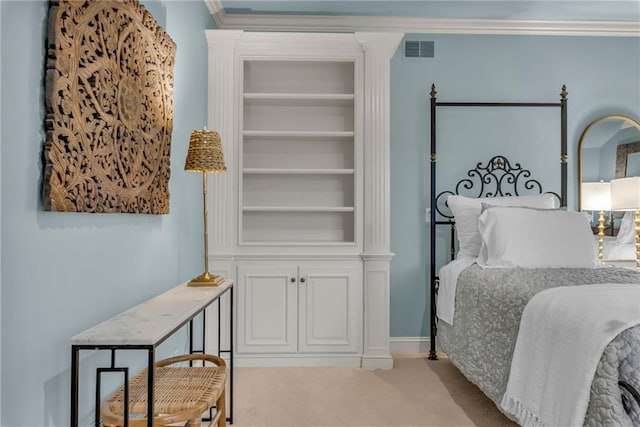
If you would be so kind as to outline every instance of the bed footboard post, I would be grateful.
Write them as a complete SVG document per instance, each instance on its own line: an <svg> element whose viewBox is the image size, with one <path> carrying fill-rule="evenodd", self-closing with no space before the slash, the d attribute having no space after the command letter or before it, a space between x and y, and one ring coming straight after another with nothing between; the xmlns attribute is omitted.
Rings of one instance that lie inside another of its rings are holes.
<svg viewBox="0 0 640 427"><path fill-rule="evenodd" d="M567 150L567 102L568 92L565 84L563 85L560 93L561 99L560 106L561 104L561 207L567 207L567 163L568 159Z"/></svg>
<svg viewBox="0 0 640 427"><path fill-rule="evenodd" d="M437 276L434 280L435 283L432 283L431 292L431 313L430 344L430 349L428 357L429 360L438 360L436 349L437 324L436 311L436 299L439 282Z"/></svg>
<svg viewBox="0 0 640 427"><path fill-rule="evenodd" d="M435 241L435 223L436 201L436 99L437 91L432 83L430 94L431 98L430 121L431 142L430 185L431 193L430 206L430 301L430 348L428 360L437 360L436 347L436 335L437 331L436 324L436 298L437 280L435 272L436 264Z"/></svg>

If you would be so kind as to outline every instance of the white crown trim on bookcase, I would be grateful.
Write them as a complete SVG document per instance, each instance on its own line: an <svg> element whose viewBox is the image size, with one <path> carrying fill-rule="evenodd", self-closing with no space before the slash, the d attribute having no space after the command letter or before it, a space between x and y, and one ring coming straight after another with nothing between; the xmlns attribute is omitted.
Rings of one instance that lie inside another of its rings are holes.
<svg viewBox="0 0 640 427"><path fill-rule="evenodd" d="M217 28L222 28L224 19L225 17L225 13L224 8L220 0L204 0L205 3L216 24Z"/></svg>
<svg viewBox="0 0 640 427"><path fill-rule="evenodd" d="M640 23L636 21L596 21L574 20L522 20L500 19L446 19L418 17L372 16L347 16L227 14L220 0L204 0L219 29L236 29L260 31L304 31L327 32L356 32L361 31L441 34L473 34L583 36L640 37Z"/></svg>

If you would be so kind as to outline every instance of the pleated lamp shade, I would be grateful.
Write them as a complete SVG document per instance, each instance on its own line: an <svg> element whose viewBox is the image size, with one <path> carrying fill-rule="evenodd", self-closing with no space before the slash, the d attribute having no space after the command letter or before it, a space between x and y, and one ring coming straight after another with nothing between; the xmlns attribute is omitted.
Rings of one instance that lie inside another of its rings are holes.
<svg viewBox="0 0 640 427"><path fill-rule="evenodd" d="M611 180L611 209L618 211L632 211L640 209L640 177L634 176L636 177L630 177Z"/></svg>
<svg viewBox="0 0 640 427"><path fill-rule="evenodd" d="M214 173L227 171L222 150L220 135L216 131L206 130L193 130L191 134L184 170L192 172L201 172Z"/></svg>

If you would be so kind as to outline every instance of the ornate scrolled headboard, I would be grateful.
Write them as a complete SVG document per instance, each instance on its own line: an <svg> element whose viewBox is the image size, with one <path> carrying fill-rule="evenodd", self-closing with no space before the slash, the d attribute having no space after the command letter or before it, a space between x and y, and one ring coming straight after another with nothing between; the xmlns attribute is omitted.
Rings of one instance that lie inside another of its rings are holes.
<svg viewBox="0 0 640 427"><path fill-rule="evenodd" d="M533 178L530 170L523 168L520 163L511 163L505 156L495 155L485 163L479 162L466 173L467 178L458 181L453 190L446 190L439 193L435 198L434 206L436 213L445 218L452 219L453 216L446 205L446 198L450 195L462 195L475 198L488 197L518 196L528 193L543 193L541 182ZM554 192L549 192L556 196L561 202L561 196Z"/></svg>

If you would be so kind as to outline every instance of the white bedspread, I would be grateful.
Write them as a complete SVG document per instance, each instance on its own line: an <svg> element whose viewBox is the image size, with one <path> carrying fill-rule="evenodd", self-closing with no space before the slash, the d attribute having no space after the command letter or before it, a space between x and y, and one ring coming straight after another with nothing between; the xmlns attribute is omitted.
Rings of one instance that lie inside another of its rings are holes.
<svg viewBox="0 0 640 427"><path fill-rule="evenodd" d="M453 321L455 309L455 301L457 281L459 274L466 268L476 261L477 257L468 257L453 260L441 268L438 274L439 284L436 309L437 317L453 326Z"/></svg>
<svg viewBox="0 0 640 427"><path fill-rule="evenodd" d="M640 285L620 284L587 285L551 288L536 294L529 302L523 312L506 391L501 404L503 410L514 417L522 426L582 426L588 404L591 383L599 360L605 347L614 337L627 328L640 324Z"/></svg>

